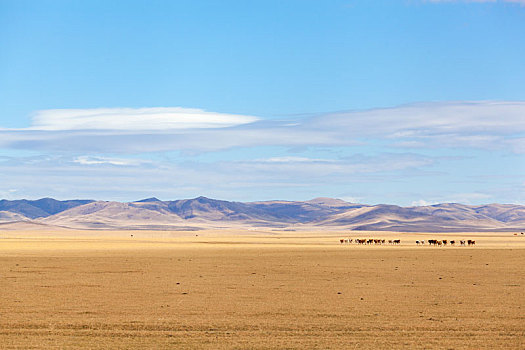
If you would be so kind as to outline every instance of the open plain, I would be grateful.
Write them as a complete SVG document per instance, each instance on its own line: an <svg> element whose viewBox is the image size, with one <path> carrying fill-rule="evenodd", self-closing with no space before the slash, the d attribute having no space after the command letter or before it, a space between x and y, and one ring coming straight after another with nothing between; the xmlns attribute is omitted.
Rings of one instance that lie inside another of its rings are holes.
<svg viewBox="0 0 525 350"><path fill-rule="evenodd" d="M115 231L56 231L15 229L0 232L0 349L104 348L279 349L355 349L370 348L518 349L525 347L525 237L511 233L447 233L296 232L229 230L189 232ZM414 240L443 239L475 239L475 247L417 247ZM401 245L364 246L338 243L342 237L401 239Z"/></svg>

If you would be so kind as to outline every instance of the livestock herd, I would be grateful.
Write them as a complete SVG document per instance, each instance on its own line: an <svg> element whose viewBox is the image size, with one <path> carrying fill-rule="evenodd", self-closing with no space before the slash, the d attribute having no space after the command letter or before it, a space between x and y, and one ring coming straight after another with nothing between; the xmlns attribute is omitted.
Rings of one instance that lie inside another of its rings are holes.
<svg viewBox="0 0 525 350"><path fill-rule="evenodd" d="M372 244L379 245L386 244L388 241L388 244L394 245L398 245L402 242L401 241L400 239L393 240L377 239L362 239L356 238L355 240L351 238L344 238L340 239L340 244L351 244L355 241L355 244L364 245L368 245Z"/></svg>
<svg viewBox="0 0 525 350"><path fill-rule="evenodd" d="M399 239L392 240L365 238L364 239L358 238L354 239L350 238L342 238L339 240L341 244L352 244L352 243L360 245L382 245L387 243L391 245L399 245L402 241ZM423 246L427 243L431 246L439 246L439 247L448 245L452 246L456 246L457 242L461 246L474 246L477 242L474 240L448 240L444 239L440 240L432 239L426 240L416 240L415 242L418 246L422 245Z"/></svg>
<svg viewBox="0 0 525 350"><path fill-rule="evenodd" d="M440 240L430 239L432 240L428 240L428 244L432 246L447 246L447 244L451 244L449 245L454 246L458 243L462 246L464 246L468 243L468 246L473 246L477 243L476 242L475 240L461 240L457 241L453 240ZM424 240L420 241L416 241L417 246L418 245L422 244L422 245L426 244Z"/></svg>

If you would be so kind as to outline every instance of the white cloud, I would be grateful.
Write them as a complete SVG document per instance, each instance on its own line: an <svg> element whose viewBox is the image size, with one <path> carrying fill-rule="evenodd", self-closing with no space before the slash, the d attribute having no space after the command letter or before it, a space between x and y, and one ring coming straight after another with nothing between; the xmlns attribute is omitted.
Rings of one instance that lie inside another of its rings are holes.
<svg viewBox="0 0 525 350"><path fill-rule="evenodd" d="M33 118L33 124L30 130L56 131L73 130L115 130L138 131L161 131L177 129L208 128L218 128L229 127L254 122L259 118L251 116L227 114L210 112L199 109L193 109L177 107L171 108L108 108L86 109L60 109L44 110L36 112Z"/></svg>
<svg viewBox="0 0 525 350"><path fill-rule="evenodd" d="M243 173L252 178L258 174L274 178L291 179L296 179L307 178L313 181L317 179L324 182L328 177L332 180L344 181L346 176L360 174L388 173L428 166L435 162L432 158L414 154L407 153L403 154L389 153L379 154L380 155L369 156L357 155L341 159L320 159L301 157L280 157L248 161L220 162L214 165L214 168L219 170L234 169L236 173Z"/></svg>
<svg viewBox="0 0 525 350"><path fill-rule="evenodd" d="M427 206L442 203L460 203L464 204L483 203L487 203L492 198L494 198L494 196L490 194L481 192L474 192L470 193L459 193L440 195L436 196L431 200L426 200L422 199L411 202L411 206Z"/></svg>
<svg viewBox="0 0 525 350"><path fill-rule="evenodd" d="M479 135L507 135L525 131L525 102L501 101L459 101L452 102L417 103L390 108L374 109L363 111L342 112L322 115L314 119L311 123L313 127L334 129L341 128L355 135L360 135L384 137L395 139L418 138L436 135L462 135L466 136Z"/></svg>
<svg viewBox="0 0 525 350"><path fill-rule="evenodd" d="M73 159L73 162L83 165L92 165L107 164L119 166L135 166L147 163L149 163L148 161L135 159L112 158L108 157L100 157L84 156L80 156Z"/></svg>
<svg viewBox="0 0 525 350"><path fill-rule="evenodd" d="M136 153L169 151L176 150L192 153L207 152L235 148L263 146L285 146L289 147L312 146L351 146L377 142L401 148L420 148L468 147L483 149L499 149L506 152L523 153L523 135L525 131L525 101L457 101L410 104L397 107L321 114L310 118L298 118L294 120L266 121L254 117L230 115L176 108L69 110L54 110L38 112L31 127L24 129L0 129L0 147L17 149L69 151L87 153Z"/></svg>
<svg viewBox="0 0 525 350"><path fill-rule="evenodd" d="M279 163L296 163L317 162L333 162L333 160L327 159L310 158L304 157L287 156L285 157L274 157L263 159L258 159L254 161L257 162Z"/></svg>
<svg viewBox="0 0 525 350"><path fill-rule="evenodd" d="M374 155L357 155L336 159L327 159L312 157L290 157L289 161L284 161L286 156L273 157L283 161L272 162L265 158L257 160L221 160L205 161L182 159L175 160L156 156L148 158L79 155L75 156L57 155L7 157L0 164L0 198L36 198L50 196L60 199L87 198L106 200L135 200L154 196L164 199L191 198L202 195L214 198L234 200L305 199L324 196L341 198L351 202L376 203L393 203L405 205L421 205L446 202L470 203L505 202L523 203L524 195L523 168L517 163L514 177L501 174L501 179L474 179L471 175L490 174L494 167L489 165L485 170L474 165L471 174L462 169L447 173L436 173L441 163L448 161L442 157L431 157L410 153L382 153ZM10 194L9 189L18 189Z"/></svg>
<svg viewBox="0 0 525 350"><path fill-rule="evenodd" d="M411 202L411 206L427 206L435 204L437 204L437 202L429 201L421 199L416 201Z"/></svg>
<svg viewBox="0 0 525 350"><path fill-rule="evenodd" d="M478 192L473 192L475 193L458 193L451 196L450 196L444 200L444 202L455 203L471 204L477 202L483 201L486 202L492 198L494 197L490 194Z"/></svg>
<svg viewBox="0 0 525 350"><path fill-rule="evenodd" d="M509 147L514 153L523 154L525 154L525 137L517 137L519 138L514 138L505 140L505 145Z"/></svg>
<svg viewBox="0 0 525 350"><path fill-rule="evenodd" d="M364 198L365 197L353 196L341 196L338 198L349 203L361 203Z"/></svg>
<svg viewBox="0 0 525 350"><path fill-rule="evenodd" d="M13 187L20 190L15 194L19 198L27 197L32 198L50 196L61 198L86 198L132 200L154 196L173 199L204 195L219 198L245 200L292 198L303 191L305 198L329 194L325 188L333 188L337 191L347 187L351 181L362 178L366 181L374 181L372 176L386 173L389 181L395 176L406 178L406 174L399 172L432 163L432 159L409 154L381 154L376 156L359 156L320 162L313 158L306 158L290 162L269 162L264 159L260 160L200 162L193 161L173 162L167 160L125 159L109 157L78 156L74 157L60 156L40 156L11 158L5 162L0 163L0 194L7 196L6 190Z"/></svg>

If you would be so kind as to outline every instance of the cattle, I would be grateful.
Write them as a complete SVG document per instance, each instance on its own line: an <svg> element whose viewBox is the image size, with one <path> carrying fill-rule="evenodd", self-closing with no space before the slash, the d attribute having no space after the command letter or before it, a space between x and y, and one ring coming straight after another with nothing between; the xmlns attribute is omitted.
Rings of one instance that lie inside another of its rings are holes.
<svg viewBox="0 0 525 350"><path fill-rule="evenodd" d="M362 244L370 245L374 244L375 245L382 245L388 242L388 244L400 244L400 240L391 240L381 239L369 238L363 239L358 238L354 239L344 239L342 243L350 243L354 242L355 244L364 245ZM421 241L421 244L424 244L424 241Z"/></svg>
<svg viewBox="0 0 525 350"><path fill-rule="evenodd" d="M401 241L400 239L394 239L396 240L388 239L390 240L371 238L354 238L356 239L348 238L343 238L339 240L341 244L349 244L353 243L361 245L381 245L387 243L391 245L400 245ZM476 240L449 240L445 239L441 240L431 239L426 240L415 240L416 245L420 246L424 246L427 242L431 246L436 246L440 247L449 245L454 246L459 243L462 246L472 246L476 244Z"/></svg>

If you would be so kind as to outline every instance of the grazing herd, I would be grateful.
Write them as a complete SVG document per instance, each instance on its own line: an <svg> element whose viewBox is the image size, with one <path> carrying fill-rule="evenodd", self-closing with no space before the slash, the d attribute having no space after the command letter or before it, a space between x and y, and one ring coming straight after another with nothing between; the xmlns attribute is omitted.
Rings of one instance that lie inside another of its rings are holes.
<svg viewBox="0 0 525 350"><path fill-rule="evenodd" d="M468 246L473 246L477 243L476 242L475 240L470 240L470 239L466 241L464 240L454 241L456 240L438 240L430 239L432 240L428 240L429 245L434 246L447 246L447 244L450 244L451 246L455 246L457 242L458 244L459 242L460 246L464 246L468 243ZM418 245L423 244L424 246L425 242L424 240L422 241L416 241L417 246Z"/></svg>
<svg viewBox="0 0 525 350"><path fill-rule="evenodd" d="M391 245L399 245L402 241L399 239L392 240L364 238L365 239L358 238L354 239L350 238L342 238L339 240L341 244L350 244L354 243L360 245L382 245L387 243ZM424 240L416 240L415 243L419 246L423 246L427 243L431 246L438 246L438 247L450 245L451 246L456 246L457 242L461 246L474 246L477 242L474 240L458 240L460 241L441 239L443 240L430 239L426 241Z"/></svg>
<svg viewBox="0 0 525 350"><path fill-rule="evenodd" d="M400 239L393 240L377 239L363 239L355 238L357 239L347 238L343 238L339 240L341 244L351 244L354 242L359 245L369 245L373 244L378 245L386 244L387 243L393 245L397 245L401 243Z"/></svg>

